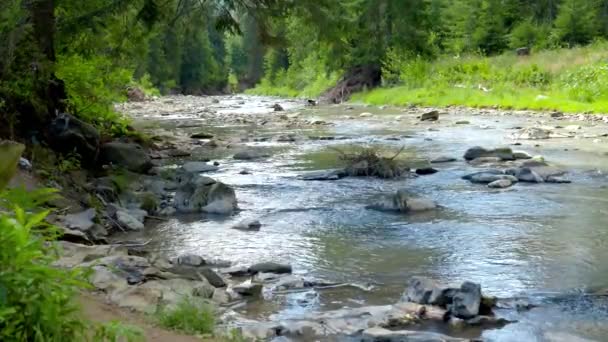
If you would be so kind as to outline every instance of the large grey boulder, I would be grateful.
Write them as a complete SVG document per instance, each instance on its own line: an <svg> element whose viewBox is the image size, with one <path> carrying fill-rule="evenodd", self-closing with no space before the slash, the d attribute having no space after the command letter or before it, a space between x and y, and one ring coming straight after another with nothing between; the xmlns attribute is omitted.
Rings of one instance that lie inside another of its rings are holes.
<svg viewBox="0 0 608 342"><path fill-rule="evenodd" d="M492 149L488 149L481 147L477 146L468 149L464 155L464 159L470 161L478 158L485 157L496 157L502 160L514 160L515 158L513 152L510 148L506 147Z"/></svg>
<svg viewBox="0 0 608 342"><path fill-rule="evenodd" d="M79 154L84 164L92 166L97 159L99 151L100 135L95 127L68 114L61 114L51 122L49 129L49 141L52 147L57 151L65 153L75 152Z"/></svg>
<svg viewBox="0 0 608 342"><path fill-rule="evenodd" d="M466 319L474 317L478 315L482 298L481 289L481 285L472 282L466 281L461 286L454 294L452 298L452 303L449 307L449 310L452 315L456 317Z"/></svg>
<svg viewBox="0 0 608 342"><path fill-rule="evenodd" d="M216 181L208 177L205 177L194 174L184 176L174 198L174 205L177 211L189 213L196 212L205 212L213 214L230 214L237 209L237 201L234 189L225 184Z"/></svg>
<svg viewBox="0 0 608 342"><path fill-rule="evenodd" d="M110 142L101 146L100 153L100 161L104 164L111 164L115 166L121 167L133 172L144 173L151 169L153 165L148 154L140 145L132 143L114 142Z"/></svg>

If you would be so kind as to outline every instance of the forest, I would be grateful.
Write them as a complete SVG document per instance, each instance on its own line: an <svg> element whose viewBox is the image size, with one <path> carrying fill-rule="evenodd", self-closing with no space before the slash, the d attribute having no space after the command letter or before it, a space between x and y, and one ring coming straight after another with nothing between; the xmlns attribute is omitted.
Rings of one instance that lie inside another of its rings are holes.
<svg viewBox="0 0 608 342"><path fill-rule="evenodd" d="M513 53L518 48L530 48L533 56L538 52L595 44L595 51L603 51L602 41L608 34L608 2L600 0L437 0L251 1L137 0L80 1L66 0L6 0L0 6L0 38L4 43L0 48L0 104L3 136L10 136L20 125L22 116L37 113L34 117L43 121L43 113L57 109L70 112L111 132L125 131L124 125L112 110L112 103L125 99L128 89L136 87L150 94L207 94L249 91L253 93L313 97L323 94L348 72L362 66L370 68L377 74L367 87L404 85L419 88L427 78L452 83L472 78L470 83L503 81L501 73L514 74L481 57ZM588 64L575 75L565 72L555 81L553 68L543 68L546 60L520 67L506 85L546 86L556 82L565 89L578 76L596 85L605 77L602 55L596 54L591 71ZM592 102L597 95L579 94Z"/></svg>

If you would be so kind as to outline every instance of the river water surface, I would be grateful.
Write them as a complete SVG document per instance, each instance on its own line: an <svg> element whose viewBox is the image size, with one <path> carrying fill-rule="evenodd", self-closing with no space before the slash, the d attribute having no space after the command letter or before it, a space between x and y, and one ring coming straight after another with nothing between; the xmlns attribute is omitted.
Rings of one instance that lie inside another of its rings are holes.
<svg viewBox="0 0 608 342"><path fill-rule="evenodd" d="M450 285L466 280L481 283L484 293L505 298L524 297L543 305L532 310L510 315L519 322L496 330L483 331L482 338L495 341L572 341L576 336L601 341L608 340L608 303L603 296L588 296L583 293L608 287L608 177L608 140L568 138L521 142L517 149L544 156L547 161L568 171L573 184L518 184L508 190L498 191L462 180L460 176L479 170L461 160L465 149L474 146L498 147L513 144L513 126L530 126L541 120L550 120L546 115L537 117L489 114L477 115L478 111L450 110L435 124L414 124L415 119L394 120L403 110L339 106L305 108L296 102L245 96L241 97L218 97L219 103L183 97L173 101L192 101L186 109L149 111L129 110L141 125L152 123L173 130L191 130L197 124L219 136L238 138L249 146L266 147L275 151L270 158L252 161L235 161L230 151L207 157L220 163L220 170L206 175L235 187L241 211L232 217L191 216L175 218L146 230L153 246L172 255L193 252L228 260L236 264L246 264L262 260L272 260L292 263L295 273L330 281L356 283L370 291L348 288L289 294L247 308L245 314L254 319L280 319L293 318L312 311L375 304L389 304L399 299L410 276L428 276ZM432 175L404 179L347 178L335 181L303 181L298 178L304 171L338 167L335 148L343 148L347 145L375 145L391 151L406 146L400 158L421 159L449 156L458 158L457 162L433 165L440 171ZM214 108L218 116L236 114L253 117L269 112L274 102L284 104L287 116L298 110L301 117L333 123L315 128L290 129L245 124L197 122L196 106ZM390 194L402 188L434 200L442 207L437 211L413 215L384 213L364 209L379 196ZM229 228L245 218L256 218L264 224L259 232L244 232ZM295 142L258 141L292 132L302 139ZM576 122L587 132L608 134L608 124L589 127L587 122ZM312 140L307 136L333 136L337 140ZM373 118L359 118L360 112L373 112ZM457 120L468 120L471 124L455 125ZM176 127L187 121L194 124L184 128ZM252 174L239 174L247 168Z"/></svg>

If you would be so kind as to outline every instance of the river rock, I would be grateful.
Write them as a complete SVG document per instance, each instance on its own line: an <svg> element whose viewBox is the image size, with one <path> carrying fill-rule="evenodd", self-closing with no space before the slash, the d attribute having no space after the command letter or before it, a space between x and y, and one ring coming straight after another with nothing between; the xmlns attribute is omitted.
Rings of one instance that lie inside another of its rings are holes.
<svg viewBox="0 0 608 342"><path fill-rule="evenodd" d="M231 289L235 292L241 295L246 296L258 297L261 296L263 285L258 283L254 283L250 280L248 280L235 286Z"/></svg>
<svg viewBox="0 0 608 342"><path fill-rule="evenodd" d="M420 118L421 121L437 121L439 118L439 113L437 110L433 110L422 114Z"/></svg>
<svg viewBox="0 0 608 342"><path fill-rule="evenodd" d="M132 143L114 142L110 142L101 146L100 153L100 161L105 164L110 164L116 166L121 167L133 172L144 173L151 169L153 165L148 154L140 145Z"/></svg>
<svg viewBox="0 0 608 342"><path fill-rule="evenodd" d="M144 224L131 215L128 211L120 210L116 212L116 218L118 223L124 228L135 231L143 230L144 228Z"/></svg>
<svg viewBox="0 0 608 342"><path fill-rule="evenodd" d="M214 135L206 132L199 132L192 134L190 137L193 139L211 139L215 136Z"/></svg>
<svg viewBox="0 0 608 342"><path fill-rule="evenodd" d="M217 166L208 164L205 162L200 162L192 161L194 162L189 162L185 163L182 167L184 171L192 173L207 172L216 171L220 168Z"/></svg>
<svg viewBox="0 0 608 342"><path fill-rule="evenodd" d="M553 183L564 184L573 182L571 180L564 177L556 176L548 176L545 180L545 182L549 183Z"/></svg>
<svg viewBox="0 0 608 342"><path fill-rule="evenodd" d="M464 159L468 161L473 160L477 158L484 157L497 157L503 160L514 160L513 152L510 148L506 147L499 148L493 149L488 149L481 147L477 146L471 148L466 151L464 155Z"/></svg>
<svg viewBox="0 0 608 342"><path fill-rule="evenodd" d="M524 182L539 183L543 183L544 181L543 177L536 172L536 171L531 168L525 167L510 169L506 172L517 178L517 180Z"/></svg>
<svg viewBox="0 0 608 342"><path fill-rule="evenodd" d="M490 188L499 189L503 188L507 188L513 185L513 183L511 180L507 179L500 179L489 183L488 186Z"/></svg>
<svg viewBox="0 0 608 342"><path fill-rule="evenodd" d="M316 181L337 180L345 177L349 174L343 169L332 169L330 170L324 170L308 172L300 177L302 180L311 181Z"/></svg>
<svg viewBox="0 0 608 342"><path fill-rule="evenodd" d="M206 262L204 258L198 255L194 254L182 254L175 259L175 263L178 265L191 266L195 267L202 266L206 264Z"/></svg>
<svg viewBox="0 0 608 342"><path fill-rule="evenodd" d="M233 229L244 230L258 230L260 229L262 225L260 221L259 220L251 219L247 219L238 223L232 227Z"/></svg>
<svg viewBox="0 0 608 342"><path fill-rule="evenodd" d="M205 212L215 214L231 214L237 207L237 202L234 190L225 184L217 182L211 178L197 175L186 174L181 181L180 185L175 195L174 201L174 205L178 212Z"/></svg>
<svg viewBox="0 0 608 342"><path fill-rule="evenodd" d="M263 262L252 265L248 269L249 274L265 273L274 273L279 274L292 273L292 266L288 264L283 264L271 262Z"/></svg>
<svg viewBox="0 0 608 342"><path fill-rule="evenodd" d="M270 156L269 155L269 154L262 151L256 150L247 150L239 152L238 152L232 157L237 160L250 160L262 158Z"/></svg>
<svg viewBox="0 0 608 342"><path fill-rule="evenodd" d="M429 162L434 164L437 163L444 163L453 162L457 161L457 159L452 157L442 156L441 157L437 157Z"/></svg>
<svg viewBox="0 0 608 342"><path fill-rule="evenodd" d="M502 180L504 179L508 180L512 182L517 182L518 180L516 176L504 174L502 170L491 170L493 169L474 173L463 176L462 178L476 184L488 184L498 180Z"/></svg>
<svg viewBox="0 0 608 342"><path fill-rule="evenodd" d="M455 293L452 298L452 303L448 309L451 314L456 317L466 319L474 317L478 315L482 297L481 292L481 285L472 282L466 281L461 286Z"/></svg>
<svg viewBox="0 0 608 342"><path fill-rule="evenodd" d="M502 160L502 159L498 157L479 157L469 161L469 164L473 166L478 166L486 164L497 164L503 161Z"/></svg>
<svg viewBox="0 0 608 342"><path fill-rule="evenodd" d="M366 118L373 117L373 114L368 112L364 112L360 114L359 117L362 118Z"/></svg>
<svg viewBox="0 0 608 342"><path fill-rule="evenodd" d="M361 342L437 342L466 342L470 340L452 337L438 333L413 330L390 330L379 327L372 327L374 328L369 328L363 331L361 335Z"/></svg>
<svg viewBox="0 0 608 342"><path fill-rule="evenodd" d="M517 134L516 138L530 140L538 140L547 139L551 138L551 137L553 133L551 130L545 128L535 127L530 127L521 131Z"/></svg>
<svg viewBox="0 0 608 342"><path fill-rule="evenodd" d="M373 204L365 207L368 209L383 211L397 211L406 213L409 212L418 212L431 210L437 208L437 205L432 200L411 195L405 190L398 190L397 193L390 197L384 198Z"/></svg>
<svg viewBox="0 0 608 342"><path fill-rule="evenodd" d="M213 269L206 267L200 269L200 271L203 276L210 284L216 288L221 288L226 287L226 283L222 277L216 272Z"/></svg>
<svg viewBox="0 0 608 342"><path fill-rule="evenodd" d="M514 158L518 160L525 159L531 159L534 157L528 153L524 151L514 151L513 154Z"/></svg>
<svg viewBox="0 0 608 342"><path fill-rule="evenodd" d="M402 300L420 304L427 304L440 306L444 307L452 301L451 298L453 289L439 286L435 281L424 277L412 277L409 281L406 290L402 298Z"/></svg>
<svg viewBox="0 0 608 342"><path fill-rule="evenodd" d="M438 170L431 167L424 167L420 168L417 168L415 171L416 174L421 175L429 175L434 174L438 172Z"/></svg>
<svg viewBox="0 0 608 342"><path fill-rule="evenodd" d="M456 121L455 124L458 125L467 125L471 123L467 120L458 120L460 121Z"/></svg>
<svg viewBox="0 0 608 342"><path fill-rule="evenodd" d="M97 160L99 151L100 137L99 133L95 127L80 120L73 116L66 114L59 114L51 123L49 129L49 141L51 145L56 151L64 153L77 152L80 156L84 164L91 165Z"/></svg>
<svg viewBox="0 0 608 342"><path fill-rule="evenodd" d="M284 109L280 104L276 103L277 104L274 104L272 108L273 108L274 111L284 111Z"/></svg>
<svg viewBox="0 0 608 342"><path fill-rule="evenodd" d="M73 214L69 214L63 217L62 220L65 226L70 229L74 229L78 230L82 232L88 232L95 225L94 220L96 217L96 211L94 208L90 208L82 212Z"/></svg>

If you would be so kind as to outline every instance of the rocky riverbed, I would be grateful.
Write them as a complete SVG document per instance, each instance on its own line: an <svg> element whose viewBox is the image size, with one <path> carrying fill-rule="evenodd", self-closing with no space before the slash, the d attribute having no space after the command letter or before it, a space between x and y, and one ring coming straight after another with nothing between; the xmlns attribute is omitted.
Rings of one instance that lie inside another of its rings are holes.
<svg viewBox="0 0 608 342"><path fill-rule="evenodd" d="M119 109L134 119L135 126L151 135L154 148L143 148L127 140L103 144L100 155L114 173L87 181L87 188L98 198L103 211L82 208L56 218L69 231L61 266L93 265L93 284L114 304L140 311L151 311L159 302L174 303L184 294L205 298L219 304L223 326L240 328L246 336L282 340L442 341L478 338L495 341L546 341L601 340L608 331L603 325L607 317L603 288L608 286L607 250L608 124L602 116L488 110L372 107L360 105L312 105L308 101L242 96L199 97L177 96L119 105ZM343 156L364 146L395 159L399 172L372 172L370 163L344 164Z"/></svg>

